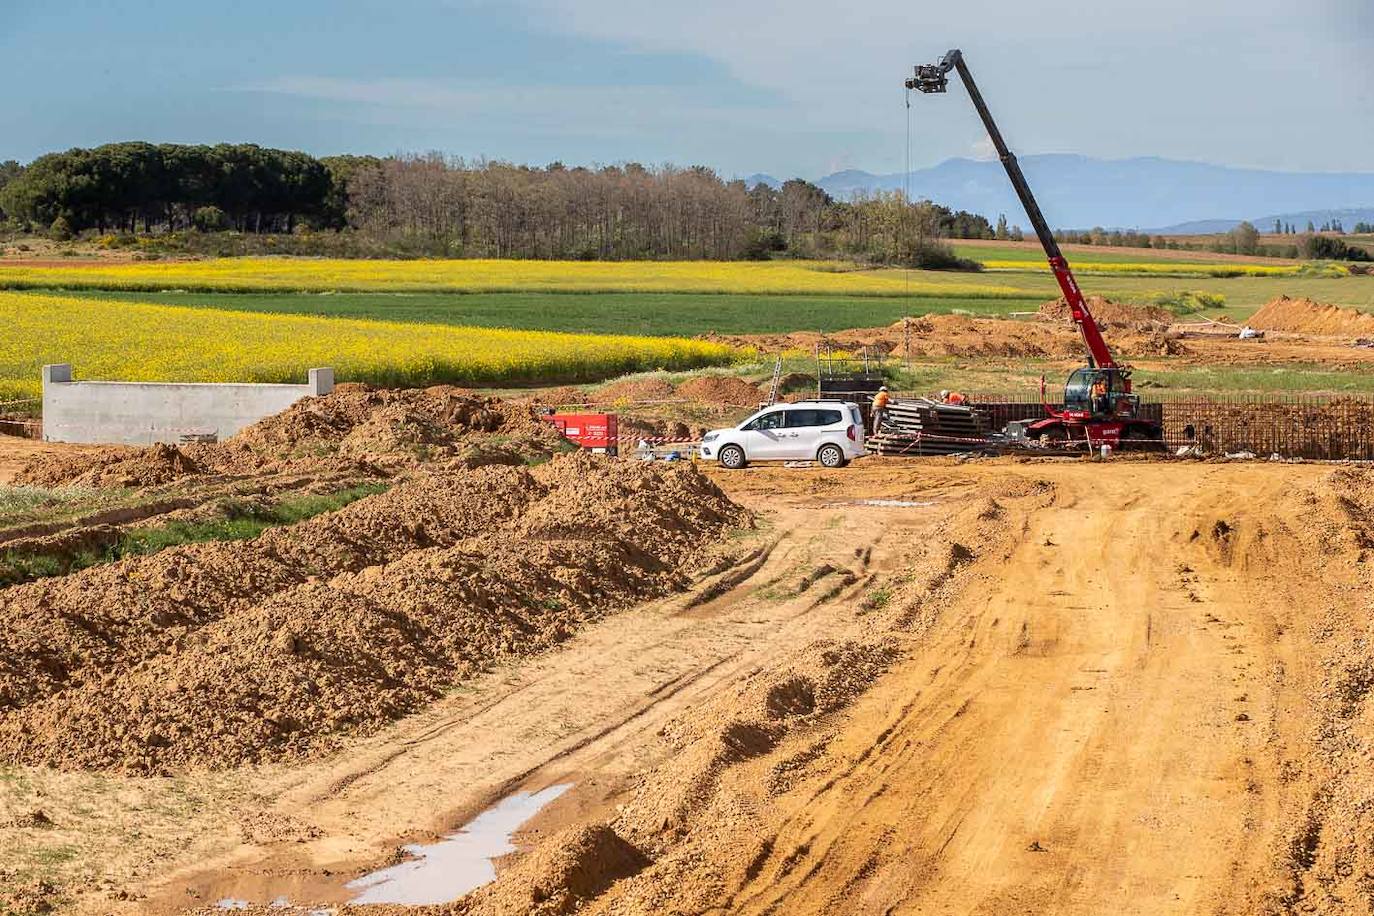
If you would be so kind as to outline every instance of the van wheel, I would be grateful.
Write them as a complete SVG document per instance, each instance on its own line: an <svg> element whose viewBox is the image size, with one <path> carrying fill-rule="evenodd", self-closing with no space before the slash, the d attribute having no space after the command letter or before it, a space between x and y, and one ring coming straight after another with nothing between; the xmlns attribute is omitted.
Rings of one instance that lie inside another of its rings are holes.
<svg viewBox="0 0 1374 916"><path fill-rule="evenodd" d="M839 468L844 466L847 462L843 452L838 446L832 444L828 444L823 446L818 450L817 457L820 464L827 468Z"/></svg>
<svg viewBox="0 0 1374 916"><path fill-rule="evenodd" d="M746 457L741 447L734 445L727 445L719 451L719 463L724 467L728 469L740 469L746 466Z"/></svg>

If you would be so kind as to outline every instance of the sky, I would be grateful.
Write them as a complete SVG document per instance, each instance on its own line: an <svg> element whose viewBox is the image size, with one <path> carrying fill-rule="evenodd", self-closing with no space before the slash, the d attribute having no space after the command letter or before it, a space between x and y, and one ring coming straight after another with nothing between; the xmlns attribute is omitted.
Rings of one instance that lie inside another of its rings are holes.
<svg viewBox="0 0 1374 916"><path fill-rule="evenodd" d="M949 47L961 47L1008 141L1019 154L1070 152L1105 158L1153 156L1289 171L1374 171L1374 0L847 0L635 0L131 0L0 0L0 158L27 161L47 151L125 140L164 142L253 142L318 154L428 152L519 162L705 164L730 177L762 173L815 179L844 168L900 173L906 157L907 119L902 82L913 64L936 61ZM958 156L987 156L987 141L963 90L953 85L948 95L911 98L911 164L916 169Z"/></svg>

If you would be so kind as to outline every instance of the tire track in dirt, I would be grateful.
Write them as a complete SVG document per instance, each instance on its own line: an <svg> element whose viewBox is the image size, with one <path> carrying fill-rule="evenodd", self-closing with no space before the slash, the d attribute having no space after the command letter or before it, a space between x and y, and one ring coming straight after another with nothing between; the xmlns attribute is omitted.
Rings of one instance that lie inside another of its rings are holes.
<svg viewBox="0 0 1374 916"><path fill-rule="evenodd" d="M345 772L309 777L283 793L273 809L321 828L326 835L309 843L275 848L229 850L212 876L200 868L175 880L174 887L195 886L206 900L228 895L254 899L267 888L297 900L341 900L339 882L324 875L348 870L347 861L373 865L401 843L432 838L519 787L575 779L582 794L594 800L653 757L645 757L664 723L700 702L756 675L781 648L833 630L835 617L850 614L846 598L829 599L815 589L794 593L783 587L824 561L841 570L857 542L871 548L875 539L861 534L862 513L808 538L807 511L784 509L777 533L763 541L741 568L726 569L697 587L693 594L644 606L592 627L556 654L489 678L494 683L474 685L477 702L461 696L442 703L384 742L374 756L364 745ZM930 508L916 512L918 526L938 517ZM396 819L397 811L412 811L411 819ZM461 795L443 788L462 785Z"/></svg>

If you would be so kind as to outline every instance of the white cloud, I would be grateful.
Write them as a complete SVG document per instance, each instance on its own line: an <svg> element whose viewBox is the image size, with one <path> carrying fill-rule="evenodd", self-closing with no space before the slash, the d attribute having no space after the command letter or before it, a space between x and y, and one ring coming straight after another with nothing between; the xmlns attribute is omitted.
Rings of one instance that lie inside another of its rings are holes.
<svg viewBox="0 0 1374 916"><path fill-rule="evenodd" d="M526 10L531 23L644 50L697 53L717 61L741 81L780 92L793 102L789 114L796 124L829 132L858 132L899 151L901 146L900 82L914 63L933 62L950 46L962 46L1013 148L1020 152L1077 151L1100 156L1160 155L1283 168L1358 168L1374 138L1374 126L1348 117L1349 107L1369 95L1351 75L1345 55L1332 54L1333 37L1323 22L1352 7L1367 8L1370 0L1150 0L1035 0L965 0L924 4L916 0L754 0L695 0L690 4L615 0L510 0ZM983 133L964 100L918 100L916 147L927 160L966 153ZM1321 144L1288 144L1276 137L1276 111L1281 111L1285 134L1326 138ZM894 159L889 150L856 153L861 167ZM840 150L817 150L816 166Z"/></svg>

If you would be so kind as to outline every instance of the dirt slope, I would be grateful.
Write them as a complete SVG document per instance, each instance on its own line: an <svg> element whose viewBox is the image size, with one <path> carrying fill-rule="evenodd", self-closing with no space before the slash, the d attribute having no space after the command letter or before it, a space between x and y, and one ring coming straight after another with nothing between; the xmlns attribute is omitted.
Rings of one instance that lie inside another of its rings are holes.
<svg viewBox="0 0 1374 916"><path fill-rule="evenodd" d="M1256 329L1297 333L1307 335L1357 337L1374 337L1374 315L1354 309L1319 303L1304 298L1296 299L1282 296L1265 305L1249 319L1248 324Z"/></svg>

